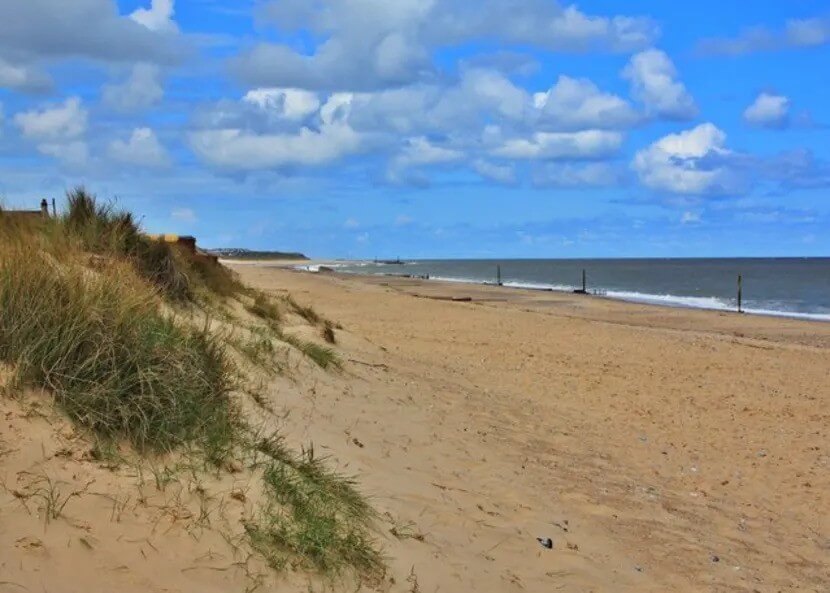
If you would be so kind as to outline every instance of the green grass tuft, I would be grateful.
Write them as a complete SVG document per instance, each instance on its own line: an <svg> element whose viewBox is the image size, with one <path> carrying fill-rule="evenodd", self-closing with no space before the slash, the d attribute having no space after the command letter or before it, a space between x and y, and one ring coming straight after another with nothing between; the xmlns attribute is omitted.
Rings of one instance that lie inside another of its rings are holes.
<svg viewBox="0 0 830 593"><path fill-rule="evenodd" d="M338 369L342 367L342 363L338 355L333 349L319 345L313 342L303 340L293 335L282 333L279 334L279 339L289 344L298 350L310 359L322 369L327 369L331 368Z"/></svg>
<svg viewBox="0 0 830 593"><path fill-rule="evenodd" d="M348 568L364 576L376 577L383 573L383 558L369 532L369 526L375 515L365 498L356 490L354 481L329 469L324 459L316 458L312 447L296 455L287 450L280 438L262 439L257 445L258 450L269 458L263 478L268 498L261 508L257 521L247 523L246 528L253 546L274 568L282 568L289 564L296 564L327 574L338 574Z"/></svg>

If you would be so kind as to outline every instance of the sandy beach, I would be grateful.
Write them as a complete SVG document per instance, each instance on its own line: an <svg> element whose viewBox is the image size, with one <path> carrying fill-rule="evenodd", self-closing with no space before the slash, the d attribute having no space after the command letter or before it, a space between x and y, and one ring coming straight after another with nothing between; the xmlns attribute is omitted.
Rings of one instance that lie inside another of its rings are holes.
<svg viewBox="0 0 830 593"><path fill-rule="evenodd" d="M381 508L415 525L425 541L412 540L389 548L396 571L417 574L419 591L826 591L830 583L830 440L828 436L830 324L635 305L588 297L390 278L312 274L255 266L237 266L244 281L268 290L289 289L347 328L341 344L350 363L345 376L281 403L308 421L301 429L355 471ZM541 548L536 537L551 537L554 550Z"/></svg>
<svg viewBox="0 0 830 593"><path fill-rule="evenodd" d="M310 442L345 474L353 474L379 513L375 531L390 568L384 582L355 584L312 581L300 573L257 572L257 558L239 555L231 536L257 507L251 476L243 473L213 477L184 474L164 489L150 471L109 467L89 455L81 435L49 410L42 400L3 400L0 448L3 476L0 498L0 591L123 591L350 590L404 592L747 592L826 592L830 586L830 388L830 324L636 305L583 296L393 278L299 272L263 263L232 265L244 282L277 296L289 292L335 323L343 370L329 373L295 357L288 371L263 385L262 419L297 448ZM47 476L69 502L58 520L39 515L35 500L47 494Z"/></svg>

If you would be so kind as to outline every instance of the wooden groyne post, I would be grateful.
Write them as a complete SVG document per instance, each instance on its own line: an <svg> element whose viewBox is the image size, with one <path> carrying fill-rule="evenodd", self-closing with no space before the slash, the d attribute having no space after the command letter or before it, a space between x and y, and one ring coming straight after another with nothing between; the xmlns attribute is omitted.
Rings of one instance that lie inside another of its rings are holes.
<svg viewBox="0 0 830 593"><path fill-rule="evenodd" d="M737 284L737 309L739 313L743 313L742 302L742 275L738 275Z"/></svg>
<svg viewBox="0 0 830 593"><path fill-rule="evenodd" d="M500 265L497 265L497 285L502 287L503 283L502 282L501 269Z"/></svg>
<svg viewBox="0 0 830 593"><path fill-rule="evenodd" d="M581 289L576 289L575 288L574 293L579 294L587 294L587 278L586 269L582 268L582 285Z"/></svg>

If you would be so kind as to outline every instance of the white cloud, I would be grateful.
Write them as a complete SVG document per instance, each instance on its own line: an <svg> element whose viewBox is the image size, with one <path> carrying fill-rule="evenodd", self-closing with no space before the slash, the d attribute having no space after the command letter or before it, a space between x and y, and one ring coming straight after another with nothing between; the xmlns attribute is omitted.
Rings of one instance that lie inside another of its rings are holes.
<svg viewBox="0 0 830 593"><path fill-rule="evenodd" d="M361 91L392 87L434 77L437 69L431 58L435 49L467 42L487 39L502 44L530 45L553 51L583 52L590 51L630 51L646 47L656 39L660 31L650 19L624 16L605 17L584 14L574 6L562 6L554 0L484 0L475 4L460 0L318 0L280 0L267 2L260 10L261 17L287 32L310 30L322 41L307 55L285 45L260 43L234 60L234 69L245 81L258 86L297 87L318 90Z"/></svg>
<svg viewBox="0 0 830 593"><path fill-rule="evenodd" d="M131 19L152 31L161 32L176 32L178 28L173 19L174 13L174 0L151 0L151 4L149 9L139 8L129 15Z"/></svg>
<svg viewBox="0 0 830 593"><path fill-rule="evenodd" d="M343 124L322 125L318 131L304 126L297 134L257 134L236 128L204 130L190 133L190 146L199 157L210 164L221 168L238 171L277 168L293 165L306 165L310 166L327 164L362 150L361 138L353 129Z"/></svg>
<svg viewBox="0 0 830 593"><path fill-rule="evenodd" d="M349 218L344 222L343 227L347 229L356 229L360 227L360 225L359 221L354 218Z"/></svg>
<svg viewBox="0 0 830 593"><path fill-rule="evenodd" d="M787 48L816 47L830 43L830 18L791 19L786 21L782 30L775 31L765 27L754 27L746 29L736 36L731 38L707 39L700 42L697 49L700 53L708 55L728 55L732 56L765 51L779 51Z"/></svg>
<svg viewBox="0 0 830 593"><path fill-rule="evenodd" d="M801 47L809 47L822 45L830 43L830 18L811 18L809 19L792 19L787 21L785 29L785 38L790 45Z"/></svg>
<svg viewBox="0 0 830 593"><path fill-rule="evenodd" d="M728 192L734 184L731 172L723 161L731 153L725 148L726 134L711 123L704 123L692 129L663 137L644 149L637 152L632 165L643 184L650 188L681 194L699 195Z"/></svg>
<svg viewBox="0 0 830 593"><path fill-rule="evenodd" d="M580 187L606 187L616 185L620 182L620 175L616 168L607 163L564 164L554 163L549 163L533 172L533 182L535 186L544 187L575 188Z"/></svg>
<svg viewBox="0 0 830 593"><path fill-rule="evenodd" d="M47 76L35 70L30 66L22 64L15 64L0 57L0 88L7 88L28 91L40 91L48 89L51 83Z"/></svg>
<svg viewBox="0 0 830 593"><path fill-rule="evenodd" d="M692 224L696 224L701 222L701 217L700 213L691 211L684 211L681 217L681 224L686 225Z"/></svg>
<svg viewBox="0 0 830 593"><path fill-rule="evenodd" d="M453 149L437 146L430 143L425 137L416 137L408 140L400 155L395 160L396 164L403 167L449 163L461 160L464 156L463 152Z"/></svg>
<svg viewBox="0 0 830 593"><path fill-rule="evenodd" d="M629 127L640 118L627 102L615 95L602 92L592 81L585 79L576 79L561 75L555 85L546 92L535 94L533 98L535 108L539 110L541 121L562 129L611 128Z"/></svg>
<svg viewBox="0 0 830 593"><path fill-rule="evenodd" d="M87 111L82 107L80 98L70 97L60 106L19 113L15 116L14 121L26 138L41 141L55 141L75 139L84 134L87 128Z"/></svg>
<svg viewBox="0 0 830 593"><path fill-rule="evenodd" d="M24 1L4 0L0 3L0 54L8 60L11 56L25 65L41 59L61 60L78 57L110 62L129 62L135 61L171 63L181 60L181 48L174 36L159 34L118 13L117 4L111 0L28 0Z"/></svg>
<svg viewBox="0 0 830 593"><path fill-rule="evenodd" d="M790 101L787 97L764 92L760 94L750 106L743 113L744 120L749 124L761 127L774 128L779 128L784 127L788 124L789 116Z"/></svg>
<svg viewBox="0 0 830 593"><path fill-rule="evenodd" d="M494 155L514 159L591 159L609 156L618 151L622 143L622 135L617 132L598 130L586 130L575 132L556 132L552 133L544 132L534 133L530 138L510 139L501 146L492 151Z"/></svg>
<svg viewBox="0 0 830 593"><path fill-rule="evenodd" d="M665 52L655 49L650 49L634 55L622 72L623 77L630 82L633 96L645 106L647 113L665 118L683 120L695 117L698 112L695 102L682 83L677 78L678 73L672 61Z"/></svg>
<svg viewBox="0 0 830 593"><path fill-rule="evenodd" d="M159 68L155 65L139 63L133 66L129 77L120 84L104 85L102 93L102 99L105 104L118 111L128 113L145 109L157 103L162 99L164 92L159 77Z"/></svg>
<svg viewBox="0 0 830 593"><path fill-rule="evenodd" d="M243 101L275 112L280 116L292 120L300 120L316 112L320 107L320 102L316 93L299 89L287 88L260 88L249 91L244 97Z"/></svg>
<svg viewBox="0 0 830 593"><path fill-rule="evenodd" d="M39 144L36 148L42 153L55 158L62 162L66 166L78 168L86 165L89 159L89 151L86 142L79 140L65 142L47 142Z"/></svg>
<svg viewBox="0 0 830 593"><path fill-rule="evenodd" d="M474 171L484 178L489 180L508 185L516 183L516 175L514 167L510 165L502 165L490 162L483 159L477 159L470 164Z"/></svg>
<svg viewBox="0 0 830 593"><path fill-rule="evenodd" d="M189 208L176 208L171 211L171 218L178 221L188 223L195 223L198 219L195 211Z"/></svg>
<svg viewBox="0 0 830 593"><path fill-rule="evenodd" d="M110 144L110 155L117 161L135 166L156 168L168 166L170 162L169 155L150 128L135 128L128 141L116 140Z"/></svg>

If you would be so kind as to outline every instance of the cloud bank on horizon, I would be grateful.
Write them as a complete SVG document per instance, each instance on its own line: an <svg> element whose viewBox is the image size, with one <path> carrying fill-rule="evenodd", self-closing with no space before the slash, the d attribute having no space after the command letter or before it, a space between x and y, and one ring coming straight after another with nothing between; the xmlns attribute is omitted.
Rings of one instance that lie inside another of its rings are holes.
<svg viewBox="0 0 830 593"><path fill-rule="evenodd" d="M787 6L773 0L754 3L751 13L704 0L693 17L668 3L535 0L247 0L231 4L216 0L0 0L0 201L22 206L81 182L139 212L152 230L196 233L205 244L299 249L323 256L366 257L377 255L504 257L747 255L830 254L830 142L830 89L818 75L830 66L830 15L818 0Z"/></svg>

